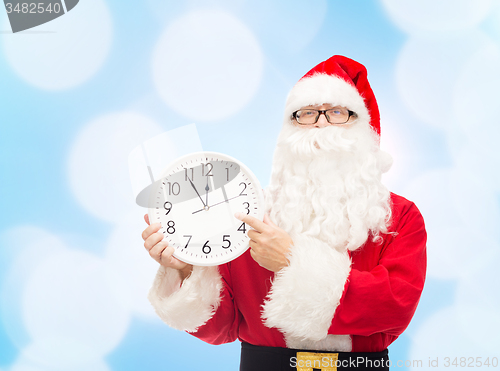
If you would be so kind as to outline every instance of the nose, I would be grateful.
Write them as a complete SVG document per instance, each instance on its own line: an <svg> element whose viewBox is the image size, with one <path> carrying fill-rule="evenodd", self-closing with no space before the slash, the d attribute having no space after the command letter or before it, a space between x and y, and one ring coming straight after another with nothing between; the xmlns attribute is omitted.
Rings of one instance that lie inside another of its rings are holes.
<svg viewBox="0 0 500 371"><path fill-rule="evenodd" d="M328 126L330 126L330 123L328 122L324 113L320 113L318 120L315 125L315 127L320 128Z"/></svg>

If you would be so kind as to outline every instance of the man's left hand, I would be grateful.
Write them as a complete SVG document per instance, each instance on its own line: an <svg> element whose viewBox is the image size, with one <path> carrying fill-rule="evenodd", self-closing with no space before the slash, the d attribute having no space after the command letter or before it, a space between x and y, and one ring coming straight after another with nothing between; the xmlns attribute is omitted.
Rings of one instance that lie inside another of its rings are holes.
<svg viewBox="0 0 500 371"><path fill-rule="evenodd" d="M250 239L250 253L253 259L262 267L274 272L277 272L289 264L288 256L293 242L291 238L287 233L272 222L266 213L262 222L254 217L240 213L236 213L235 217L253 228L248 231L248 235Z"/></svg>

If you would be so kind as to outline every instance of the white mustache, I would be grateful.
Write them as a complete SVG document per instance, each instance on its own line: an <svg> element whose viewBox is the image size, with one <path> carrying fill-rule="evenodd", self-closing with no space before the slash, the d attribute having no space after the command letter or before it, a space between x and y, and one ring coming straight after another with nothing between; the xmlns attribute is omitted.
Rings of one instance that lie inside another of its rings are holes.
<svg viewBox="0 0 500 371"><path fill-rule="evenodd" d="M323 128L306 128L290 127L285 130L284 137L280 144L289 147L292 152L302 155L311 155L316 156L323 153L342 152L350 152L356 150L357 146L356 144L359 140L359 133L360 129L351 127L347 128L331 126Z"/></svg>

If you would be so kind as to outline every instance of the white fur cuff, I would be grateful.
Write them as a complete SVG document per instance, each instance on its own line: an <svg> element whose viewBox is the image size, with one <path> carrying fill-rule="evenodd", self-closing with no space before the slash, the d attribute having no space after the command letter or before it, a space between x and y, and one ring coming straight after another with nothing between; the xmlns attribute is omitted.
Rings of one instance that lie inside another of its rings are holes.
<svg viewBox="0 0 500 371"><path fill-rule="evenodd" d="M218 271L217 267L194 267L190 277L184 280L181 287L181 279L177 270L161 266L158 271L148 296L149 301L150 301L159 317L168 325L173 328L184 331L193 332L199 327L206 323L214 314L220 303L220 293L223 286L221 277Z"/></svg>
<svg viewBox="0 0 500 371"><path fill-rule="evenodd" d="M307 343L325 340L336 309L339 304L350 270L351 262L347 252L339 252L318 239L306 236L293 236L294 244L291 251L290 265L276 274L268 299L263 306L263 316L266 326L277 328L289 339L294 339L294 346L300 345L300 341Z"/></svg>

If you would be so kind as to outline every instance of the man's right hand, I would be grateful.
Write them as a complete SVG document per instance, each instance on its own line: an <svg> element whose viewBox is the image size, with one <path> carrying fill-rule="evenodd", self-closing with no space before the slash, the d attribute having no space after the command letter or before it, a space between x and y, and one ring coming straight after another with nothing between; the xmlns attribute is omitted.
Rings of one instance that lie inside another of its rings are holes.
<svg viewBox="0 0 500 371"><path fill-rule="evenodd" d="M174 247L168 245L168 242L163 240L163 234L158 232L161 227L160 223L156 223L150 224L148 215L146 214L144 218L148 226L142 233L142 237L144 241L144 246L152 258L163 266L168 268L172 268L178 270L181 278L183 280L191 274L193 266L181 261L173 256L174 251Z"/></svg>

